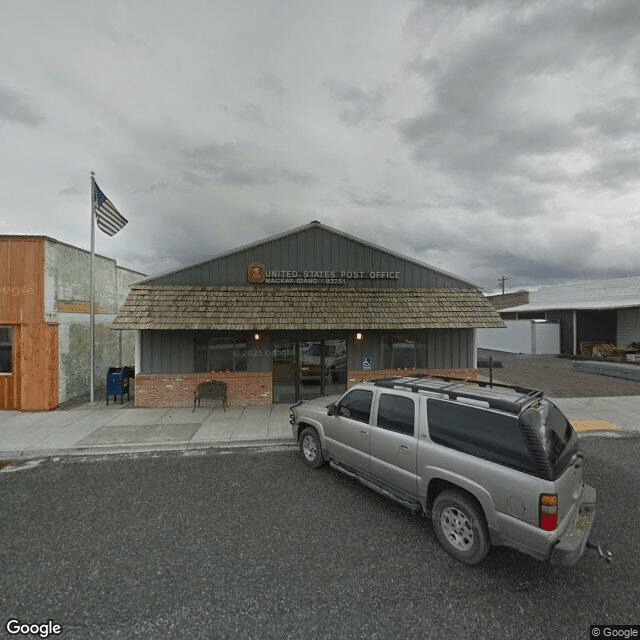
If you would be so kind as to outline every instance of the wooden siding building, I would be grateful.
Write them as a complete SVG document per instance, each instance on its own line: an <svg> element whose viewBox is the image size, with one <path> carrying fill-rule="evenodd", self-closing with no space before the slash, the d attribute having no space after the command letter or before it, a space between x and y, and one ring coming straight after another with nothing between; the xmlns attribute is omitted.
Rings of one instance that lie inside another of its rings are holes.
<svg viewBox="0 0 640 640"><path fill-rule="evenodd" d="M68 399L89 390L89 275L90 253L43 236L0 236L0 409L15 409L28 411L49 410ZM96 255L97 288L96 315L97 374L102 375L102 370L109 363L118 365L123 357L133 363L136 345L105 328L112 321L132 282L140 279L144 275L117 266L113 260Z"/></svg>
<svg viewBox="0 0 640 640"><path fill-rule="evenodd" d="M137 406L179 406L191 403L197 383L211 378L228 383L229 403L266 404L341 392L359 380L413 371L476 378L476 328L502 326L499 316L477 286L456 276L315 222L222 254L210 260L150 278L133 287L112 327L138 332L136 399Z"/></svg>

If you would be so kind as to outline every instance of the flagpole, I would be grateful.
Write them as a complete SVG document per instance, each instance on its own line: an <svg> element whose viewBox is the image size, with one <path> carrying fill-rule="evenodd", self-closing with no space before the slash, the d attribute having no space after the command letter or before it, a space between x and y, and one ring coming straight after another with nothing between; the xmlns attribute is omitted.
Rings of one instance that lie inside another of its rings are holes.
<svg viewBox="0 0 640 640"><path fill-rule="evenodd" d="M91 170L91 251L90 274L90 403L94 403L94 379L95 357L95 286L94 282L95 278L95 222L94 218L95 214L95 196L94 179L95 173Z"/></svg>

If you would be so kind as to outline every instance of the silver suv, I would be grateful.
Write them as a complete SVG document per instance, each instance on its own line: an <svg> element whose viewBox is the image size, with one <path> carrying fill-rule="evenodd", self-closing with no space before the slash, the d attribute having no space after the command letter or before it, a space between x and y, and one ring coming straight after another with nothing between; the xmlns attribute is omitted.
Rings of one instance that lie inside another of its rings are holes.
<svg viewBox="0 0 640 640"><path fill-rule="evenodd" d="M560 410L539 391L509 385L465 382L422 375L365 382L355 385L330 405L327 396L292 406L292 430L306 465L316 468L328 461L333 467L416 512L430 515L438 540L450 554L461 561L472 565L483 559L492 545L505 545L542 560L565 566L573 566L583 553L595 514L595 490L583 482L583 457L575 431Z"/></svg>

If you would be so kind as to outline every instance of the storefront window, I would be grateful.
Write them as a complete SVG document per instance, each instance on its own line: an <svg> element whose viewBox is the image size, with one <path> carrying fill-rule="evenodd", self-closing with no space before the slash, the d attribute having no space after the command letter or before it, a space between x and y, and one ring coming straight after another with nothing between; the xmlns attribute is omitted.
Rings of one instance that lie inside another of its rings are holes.
<svg viewBox="0 0 640 640"><path fill-rule="evenodd" d="M12 373L12 331L11 327L0 327L0 373Z"/></svg>
<svg viewBox="0 0 640 640"><path fill-rule="evenodd" d="M420 336L383 336L382 341L382 352L383 368L388 369L403 369L426 368L426 341L424 337Z"/></svg>

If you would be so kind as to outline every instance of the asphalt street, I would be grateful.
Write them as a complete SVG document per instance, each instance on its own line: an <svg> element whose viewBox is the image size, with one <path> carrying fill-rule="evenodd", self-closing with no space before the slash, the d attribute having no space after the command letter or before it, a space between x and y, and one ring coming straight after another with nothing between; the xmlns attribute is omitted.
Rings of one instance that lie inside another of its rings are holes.
<svg viewBox="0 0 640 640"><path fill-rule="evenodd" d="M296 451L221 450L141 456L50 459L0 471L0 637L10 637L5 624L11 618L27 624L51 621L63 627L59 638L89 639L134 638L416 638L589 639L589 624L640 624L640 569L637 488L640 484L640 436L583 437L586 480L598 490L598 510L592 537L606 543L615 556L610 566L593 554L585 555L574 569L562 570L507 549L493 549L483 564L470 568L451 559L439 545L428 520L417 516L328 467L312 471L303 465Z"/></svg>

